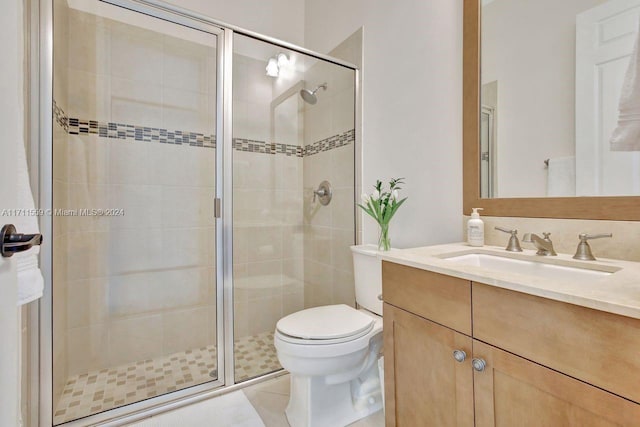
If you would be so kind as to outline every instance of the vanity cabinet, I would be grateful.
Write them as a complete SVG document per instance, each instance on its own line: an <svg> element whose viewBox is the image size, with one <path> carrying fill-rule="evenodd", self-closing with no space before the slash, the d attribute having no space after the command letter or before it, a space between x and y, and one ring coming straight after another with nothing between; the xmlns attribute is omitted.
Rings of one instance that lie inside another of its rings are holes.
<svg viewBox="0 0 640 427"><path fill-rule="evenodd" d="M640 407L640 321L599 311L384 261L383 269L386 426L576 426L640 426Z"/></svg>
<svg viewBox="0 0 640 427"><path fill-rule="evenodd" d="M452 357L453 351L457 350L466 353L466 358L470 358L472 351L472 339L465 335L385 303L383 316L385 327L390 329L390 333L384 332L385 362L385 397L387 426L409 426L470 427L474 426L473 401L473 374L468 363L458 362Z"/></svg>
<svg viewBox="0 0 640 427"><path fill-rule="evenodd" d="M542 426L575 427L636 426L640 425L640 405L627 400L588 384L477 340L473 340L473 355L487 363L483 371L474 371L474 392L475 426L480 427L507 426ZM439 425L436 423L424 425Z"/></svg>

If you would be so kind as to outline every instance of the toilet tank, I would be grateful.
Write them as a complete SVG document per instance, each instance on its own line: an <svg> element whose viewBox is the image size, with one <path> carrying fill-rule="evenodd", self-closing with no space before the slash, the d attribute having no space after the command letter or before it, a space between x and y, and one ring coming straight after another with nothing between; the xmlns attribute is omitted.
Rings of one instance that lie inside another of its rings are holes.
<svg viewBox="0 0 640 427"><path fill-rule="evenodd" d="M377 258L378 251L376 245L357 245L351 247L354 266L355 290L356 302L362 307L381 316L383 303L379 298L382 294L382 265L381 260Z"/></svg>

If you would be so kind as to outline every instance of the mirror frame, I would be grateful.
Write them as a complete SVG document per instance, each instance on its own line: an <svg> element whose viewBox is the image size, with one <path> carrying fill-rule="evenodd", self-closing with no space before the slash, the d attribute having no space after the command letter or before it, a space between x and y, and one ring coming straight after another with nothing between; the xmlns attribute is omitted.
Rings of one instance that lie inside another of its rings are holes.
<svg viewBox="0 0 640 427"><path fill-rule="evenodd" d="M484 208L482 215L487 216L579 219L640 221L640 196L614 197L552 197L530 198L480 198L480 167L478 159L479 153L481 44L481 0L464 0L463 35L463 215L470 215L471 208Z"/></svg>

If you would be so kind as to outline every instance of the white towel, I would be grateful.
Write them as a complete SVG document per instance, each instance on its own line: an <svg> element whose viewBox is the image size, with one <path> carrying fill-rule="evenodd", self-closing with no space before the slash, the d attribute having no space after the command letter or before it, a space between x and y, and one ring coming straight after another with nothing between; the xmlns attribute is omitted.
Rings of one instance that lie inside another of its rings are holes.
<svg viewBox="0 0 640 427"><path fill-rule="evenodd" d="M549 159L547 178L547 197L561 197L576 196L575 157L571 156L568 157L561 157Z"/></svg>
<svg viewBox="0 0 640 427"><path fill-rule="evenodd" d="M617 126L610 139L610 145L611 151L640 151L640 42L640 30L639 32L630 59L629 65L626 72L619 103L619 113Z"/></svg>
<svg viewBox="0 0 640 427"><path fill-rule="evenodd" d="M16 265L18 284L18 305L22 305L30 302L42 297L43 293L44 283L43 277L38 265L39 246L35 246L27 251L14 254L13 258ZM17 163L18 169L17 183L18 187L17 198L18 204L17 208L30 210L34 210L34 201L30 185L25 152L23 142L19 140L18 155ZM14 224L18 233L31 234L39 233L38 216L23 215L15 217Z"/></svg>

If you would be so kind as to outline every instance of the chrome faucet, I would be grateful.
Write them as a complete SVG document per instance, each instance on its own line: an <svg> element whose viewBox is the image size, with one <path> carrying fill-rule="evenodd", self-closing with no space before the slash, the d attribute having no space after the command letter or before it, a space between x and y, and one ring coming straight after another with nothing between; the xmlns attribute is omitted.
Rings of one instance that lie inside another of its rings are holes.
<svg viewBox="0 0 640 427"><path fill-rule="evenodd" d="M533 233L526 233L523 237L523 242L533 243L538 250L535 255L546 256L558 256L553 247L553 244L550 238L550 233L543 233L543 238Z"/></svg>

